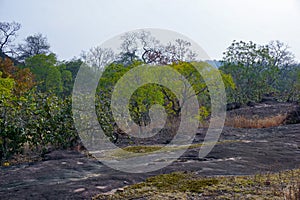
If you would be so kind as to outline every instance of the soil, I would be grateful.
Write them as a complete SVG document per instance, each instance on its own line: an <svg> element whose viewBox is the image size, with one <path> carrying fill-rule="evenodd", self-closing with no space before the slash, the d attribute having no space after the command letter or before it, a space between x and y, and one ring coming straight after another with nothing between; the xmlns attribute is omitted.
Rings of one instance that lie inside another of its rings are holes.
<svg viewBox="0 0 300 200"><path fill-rule="evenodd" d="M54 151L47 154L43 160L6 167L0 167L0 199L89 199L99 193L109 192L127 185L143 181L150 176L178 171L192 171L203 176L230 175L246 175L270 172L275 172L290 169L300 168L300 124L288 124L283 126L260 129L240 129L228 127L224 128L218 143L212 151L203 159L198 158L199 148L190 149L183 154L178 160L167 167L160 170L149 173L139 174L130 174L114 170L104 165L100 162L79 152L73 151ZM283 106L267 106L272 112L267 109L258 109L262 104L247 109L243 108L236 110L230 111L230 113L251 113L252 116L255 109L262 111L258 115L269 116L288 109ZM201 143L206 132L206 129L199 129L195 139L193 143Z"/></svg>

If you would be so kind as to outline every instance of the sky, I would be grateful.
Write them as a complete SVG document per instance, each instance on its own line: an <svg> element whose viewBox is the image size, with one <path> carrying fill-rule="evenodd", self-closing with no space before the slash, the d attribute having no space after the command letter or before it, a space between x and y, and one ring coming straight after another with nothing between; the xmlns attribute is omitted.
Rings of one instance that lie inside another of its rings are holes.
<svg viewBox="0 0 300 200"><path fill-rule="evenodd" d="M144 28L155 28L166 29L178 32L192 39L204 49L211 59L221 59L223 53L233 40L252 41L259 44L266 44L273 40L279 40L287 44L295 55L297 61L300 61L300 0L25 0L0 0L0 21L15 21L21 23L22 27L19 31L17 43L29 35L40 33L46 36L51 46L51 50L57 54L59 59L69 60L75 57L79 57L81 52L100 45L109 39L124 32Z"/></svg>

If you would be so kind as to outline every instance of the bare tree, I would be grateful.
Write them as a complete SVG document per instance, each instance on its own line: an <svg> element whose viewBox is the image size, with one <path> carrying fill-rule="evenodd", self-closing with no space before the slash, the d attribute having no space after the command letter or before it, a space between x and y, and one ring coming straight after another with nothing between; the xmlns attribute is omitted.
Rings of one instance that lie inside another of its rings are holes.
<svg viewBox="0 0 300 200"><path fill-rule="evenodd" d="M181 61L190 61L195 59L197 55L197 54L189 48L192 46L191 43L182 39L176 39L174 44L169 43L166 47L166 51L170 53L172 55L172 59L174 60Z"/></svg>
<svg viewBox="0 0 300 200"><path fill-rule="evenodd" d="M296 63L295 62L294 58L296 57L289 51L289 46L277 40L278 41L272 41L268 44L269 52L270 55L273 61L272 65L277 66L280 68L291 66Z"/></svg>
<svg viewBox="0 0 300 200"><path fill-rule="evenodd" d="M176 39L174 44L170 42L166 45L161 45L155 48L147 48L149 49L144 48L144 52L142 56L143 61L147 63L158 64L166 64L177 63L181 61L193 61L196 59L197 55L194 51L190 49L191 45L191 43L182 39Z"/></svg>
<svg viewBox="0 0 300 200"><path fill-rule="evenodd" d="M125 33L125 34L121 36L122 44L121 42L120 48L121 52L119 56L119 62L120 62L126 65L130 64L135 60L137 60L142 59L142 55L143 55L145 51L147 51L151 49L157 49L159 45L160 45L158 40L153 37L150 32L143 30L142 30L138 32L133 32Z"/></svg>
<svg viewBox="0 0 300 200"><path fill-rule="evenodd" d="M17 36L17 32L21 27L21 25L19 23L15 22L10 22L12 23L6 22L0 22L0 51L7 54L8 53L13 54L14 52L11 44L15 39Z"/></svg>
<svg viewBox="0 0 300 200"><path fill-rule="evenodd" d="M29 36L25 39L23 44L19 44L17 51L19 55L18 57L20 60L24 60L29 57L40 54L45 54L50 53L50 45L47 40L47 38L40 33L37 34Z"/></svg>
<svg viewBox="0 0 300 200"><path fill-rule="evenodd" d="M142 30L138 32L132 32L124 34L121 38L122 42L120 47L121 51L119 58L120 62L126 65L132 63L133 60L137 60L139 59L148 64L170 64L175 62L184 61L191 61L196 59L197 54L191 50L191 43L182 39L176 39L174 43L169 43L165 45L160 43L160 41L155 38L149 31Z"/></svg>
<svg viewBox="0 0 300 200"><path fill-rule="evenodd" d="M191 50L191 43L187 41L180 39L175 40L175 43L169 43L166 45L161 44L159 40L152 36L150 32L144 30L140 30L142 31L125 33L125 34L121 36L120 52L121 53L117 54L110 49L97 47L92 48L87 52L82 52L82 57L88 64L94 68L102 69L108 64L113 62L117 63L121 63L126 66L131 64L135 60L139 60L145 63L150 64L170 64L175 62L184 61L190 61L195 60L197 54Z"/></svg>
<svg viewBox="0 0 300 200"><path fill-rule="evenodd" d="M94 47L95 48L91 48L88 52L83 52L82 55L81 55L84 61L95 70L102 70L109 64L115 61L115 54L112 49L108 48Z"/></svg>
<svg viewBox="0 0 300 200"><path fill-rule="evenodd" d="M122 42L120 48L122 53L123 52L129 54L131 54L135 55L137 51L138 47L138 33L134 32L130 32L132 33L125 33L125 34L121 36Z"/></svg>

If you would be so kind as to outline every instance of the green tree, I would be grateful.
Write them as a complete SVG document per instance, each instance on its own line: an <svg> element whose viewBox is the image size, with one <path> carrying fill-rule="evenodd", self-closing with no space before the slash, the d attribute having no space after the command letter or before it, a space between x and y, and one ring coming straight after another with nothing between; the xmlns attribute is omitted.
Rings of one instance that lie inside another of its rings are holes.
<svg viewBox="0 0 300 200"><path fill-rule="evenodd" d="M61 74L60 70L55 66L50 66L47 70L47 74L45 82L46 91L50 91L55 93L56 94L60 94L63 90L63 86Z"/></svg>
<svg viewBox="0 0 300 200"><path fill-rule="evenodd" d="M61 73L62 82L63 88L63 92L64 96L72 95L71 94L73 86L73 82L74 83L72 78L72 74L71 72L67 70L63 70Z"/></svg>
<svg viewBox="0 0 300 200"><path fill-rule="evenodd" d="M83 62L81 61L83 60L77 59L73 59L70 61L64 62L65 66L66 66L66 70L71 72L72 74L72 80L75 80L77 74L79 69Z"/></svg>
<svg viewBox="0 0 300 200"><path fill-rule="evenodd" d="M48 75L48 71L51 66L55 66L57 62L57 60L55 54L46 55L42 54L38 55L36 55L32 57L26 59L25 63L25 67L28 67L32 71L35 76L36 80L38 83L38 88L41 92L45 92L46 90L46 86L45 81Z"/></svg>
<svg viewBox="0 0 300 200"><path fill-rule="evenodd" d="M130 114L134 122L140 126L144 126L150 123L149 111L151 107L156 104L160 104L164 107L167 114L168 120L172 120L175 121L180 118L181 108L187 101L188 99L194 97L186 94L191 94L187 91L195 90L193 95L197 97L200 104L199 119L205 118L209 113L210 101L208 88L204 80L193 65L193 64L186 62L181 62L177 63L173 63L170 67L177 71L183 76L182 79L166 80L169 82L171 81L174 87L184 84L183 79L187 79L191 86L190 88L186 87L182 87L182 91L179 93L183 96L177 97L183 100L182 105L179 105L179 101L173 92L167 88L163 86L155 84L147 84L137 89L130 98L129 107ZM142 64L142 61L135 61L130 65L126 65L114 63L106 67L99 82L99 85L97 91L97 102L96 100L98 118L102 127L107 134L111 135L115 129L115 121L112 115L111 104L112 93L115 89L114 87L122 76L126 74L130 70ZM227 87L234 87L233 81L230 75L221 73ZM162 79L167 79L168 75L149 73L148 76L158 76ZM201 62L196 64L204 69L209 67L207 63ZM140 79L143 77L135 77L125 78L129 81L130 80ZM116 95L124 96L122 93L127 93L129 92L125 89ZM215 71L211 70L207 76L215 76ZM120 116L113 116L115 117L124 118L120 112Z"/></svg>
<svg viewBox="0 0 300 200"><path fill-rule="evenodd" d="M3 53L7 54L8 53L13 54L14 52L12 48L12 44L11 44L15 39L17 36L17 31L21 28L21 24L20 24L16 22L0 22L0 52Z"/></svg>
<svg viewBox="0 0 300 200"><path fill-rule="evenodd" d="M242 41L239 42L235 41L228 47L226 52L224 52L223 65L220 69L227 74L231 74L237 87L233 91L230 87L227 91L230 101L246 103L248 101L260 101L263 95L271 93L278 92L280 81L280 75L292 61L292 57L291 54L279 41L273 42L267 45L259 45L252 42L251 41L247 43Z"/></svg>
<svg viewBox="0 0 300 200"><path fill-rule="evenodd" d="M75 74L76 69L72 69L72 63L67 63L68 65L62 62L62 63L58 62L55 54L43 55L45 54L40 54L26 59L25 66L31 69L35 76L38 83L38 90L41 92L49 92L51 91L58 95L62 95L66 96L71 94L72 89L73 85L73 75L69 68L73 70Z"/></svg>
<svg viewBox="0 0 300 200"><path fill-rule="evenodd" d="M28 144L31 149L36 151L36 153L45 153L49 148L54 149L58 149L71 147L77 144L78 140L78 136L74 126L72 115L72 106L70 97L66 97L64 100L52 94L47 94L39 93L33 90L28 93L21 97L14 96L12 93L5 96L0 96L0 160L4 160L8 159L14 154L22 152L25 143ZM3 78L0 78L0 84L3 83ZM5 82L10 78L5 78Z"/></svg>
<svg viewBox="0 0 300 200"><path fill-rule="evenodd" d="M20 116L18 116L23 99L13 96L13 90L15 82L14 79L8 77L4 79L2 76L3 74L0 70L0 160L6 159L15 153L20 152L21 148L26 141L25 138L25 132L22 126L22 120L20 120Z"/></svg>
<svg viewBox="0 0 300 200"><path fill-rule="evenodd" d="M48 94L38 93L33 92L28 95L22 111L22 115L26 117L26 124L24 125L28 142L32 148L42 152L41 153L45 152L49 148L65 148L73 146L77 142L78 138L77 133L75 129L72 117L72 107L70 97L66 97L64 100L52 94Z"/></svg>

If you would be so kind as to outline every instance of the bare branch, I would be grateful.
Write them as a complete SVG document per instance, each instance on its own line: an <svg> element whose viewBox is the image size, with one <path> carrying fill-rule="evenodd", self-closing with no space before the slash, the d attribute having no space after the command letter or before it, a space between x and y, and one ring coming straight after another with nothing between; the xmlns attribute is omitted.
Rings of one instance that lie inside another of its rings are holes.
<svg viewBox="0 0 300 200"><path fill-rule="evenodd" d="M0 51L2 51L4 53L8 53L12 52L12 49L9 48L11 44L15 39L17 36L17 32L21 27L21 25L19 23L15 22L10 22L12 23L6 22L0 22Z"/></svg>

